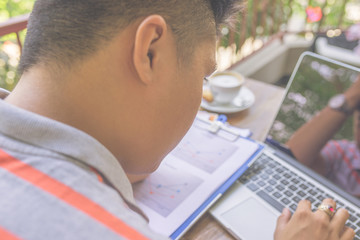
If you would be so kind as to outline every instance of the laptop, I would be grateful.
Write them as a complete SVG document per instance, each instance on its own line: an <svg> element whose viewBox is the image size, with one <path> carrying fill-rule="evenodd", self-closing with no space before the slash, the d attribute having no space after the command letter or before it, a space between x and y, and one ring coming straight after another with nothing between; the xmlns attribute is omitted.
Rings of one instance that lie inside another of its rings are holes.
<svg viewBox="0 0 360 240"><path fill-rule="evenodd" d="M350 212L350 217L346 224L354 229L356 233L355 239L360 239L360 199L349 194L331 182L295 160L290 151L284 144L295 131L325 106L331 96L337 94L338 89L347 89L360 73L360 69L332 60L310 52L305 52L300 57L287 85L287 93L284 97L283 101L267 136L264 149L255 160L248 164L248 169L210 210L212 216L237 239L250 240L262 240L273 239L277 219L284 207L288 208L294 213L298 202L302 199L307 199L311 201L313 210L315 210L322 200L329 197L335 199L338 207L344 207ZM351 122L347 122L337 137L340 138L351 137Z"/></svg>

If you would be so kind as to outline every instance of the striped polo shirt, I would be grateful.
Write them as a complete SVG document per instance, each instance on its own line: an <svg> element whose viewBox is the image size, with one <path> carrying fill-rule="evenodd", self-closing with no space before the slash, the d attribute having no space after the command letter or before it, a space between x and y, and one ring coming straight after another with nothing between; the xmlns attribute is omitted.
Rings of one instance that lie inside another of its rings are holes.
<svg viewBox="0 0 360 240"><path fill-rule="evenodd" d="M346 140L330 140L323 149L321 153L326 163L326 177L349 193L356 196L360 197L360 152L355 142Z"/></svg>
<svg viewBox="0 0 360 240"><path fill-rule="evenodd" d="M0 100L0 240L15 239L53 240L60 239L105 239L168 239L155 233L149 229L147 220L136 206L134 199L131 185L118 161L105 147L92 137L81 131L72 127L16 107Z"/></svg>

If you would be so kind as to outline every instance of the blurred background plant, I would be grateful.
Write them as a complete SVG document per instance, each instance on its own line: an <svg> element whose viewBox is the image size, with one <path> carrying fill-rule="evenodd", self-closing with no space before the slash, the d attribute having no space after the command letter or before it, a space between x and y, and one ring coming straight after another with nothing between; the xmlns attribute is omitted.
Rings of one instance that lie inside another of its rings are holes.
<svg viewBox="0 0 360 240"><path fill-rule="evenodd" d="M21 51L19 46L17 43L17 39L18 37L16 33L13 33L0 37L0 87L12 90L16 84L19 78L16 70L19 60ZM34 0L0 0L0 23L4 22L7 20L16 16L22 15L30 12L34 4ZM19 37L21 42L23 42L26 33L26 29L23 31L19 32Z"/></svg>
<svg viewBox="0 0 360 240"><path fill-rule="evenodd" d="M275 35L281 33L296 33L298 37L306 38L308 40L312 40L320 33L324 33L331 37L336 37L353 24L360 22L360 0L248 0L243 13L239 15L238 22L234 29L223 28L222 32L224 36L220 43L219 49L225 57L219 65L220 69L225 69L261 48Z"/></svg>

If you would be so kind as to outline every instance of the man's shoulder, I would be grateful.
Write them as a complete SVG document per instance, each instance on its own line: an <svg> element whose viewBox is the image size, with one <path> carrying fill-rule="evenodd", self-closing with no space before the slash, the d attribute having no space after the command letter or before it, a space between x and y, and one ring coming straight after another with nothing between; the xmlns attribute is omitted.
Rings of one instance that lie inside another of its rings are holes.
<svg viewBox="0 0 360 240"><path fill-rule="evenodd" d="M24 150L18 152L1 149L0 154L0 202L0 211L2 216L0 220L0 227L5 229L21 238L30 239L49 239L66 238L73 239L75 235L77 239L96 239L100 236L105 239L123 239L129 231L136 236L144 236L159 239L148 227L146 221L139 215L130 209L117 191L100 181L96 173L89 171L81 166L74 163L59 155L44 154L46 155L26 154Z"/></svg>

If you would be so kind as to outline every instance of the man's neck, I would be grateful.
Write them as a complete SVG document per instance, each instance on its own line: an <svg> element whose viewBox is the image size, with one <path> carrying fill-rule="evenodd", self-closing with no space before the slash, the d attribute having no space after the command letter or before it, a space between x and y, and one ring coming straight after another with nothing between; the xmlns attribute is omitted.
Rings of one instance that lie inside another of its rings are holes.
<svg viewBox="0 0 360 240"><path fill-rule="evenodd" d="M58 82L55 82L55 79L51 79L50 75L44 71L39 68L35 68L30 71L25 73L21 78L13 91L5 100L7 102L16 106L32 112L58 120L61 109L56 109L55 111L54 104L58 106L61 101L60 89L62 85Z"/></svg>
<svg viewBox="0 0 360 240"><path fill-rule="evenodd" d="M119 96L126 95L117 88L109 87L112 83L108 83L102 87L105 74L101 72L91 65L83 68L78 67L76 73L51 74L40 69L33 68L24 74L11 94L5 98L5 102L29 111L55 120L76 128L88 134L96 139L112 152L118 159L122 158L121 154L126 151L119 144L122 138L119 133L123 134L126 130L127 124L123 123L124 128L117 131L116 139L114 139L114 132L119 126L114 126L115 119L110 113L116 111L123 112L121 102L126 102L117 100L117 104L114 104L114 92L118 93Z"/></svg>

